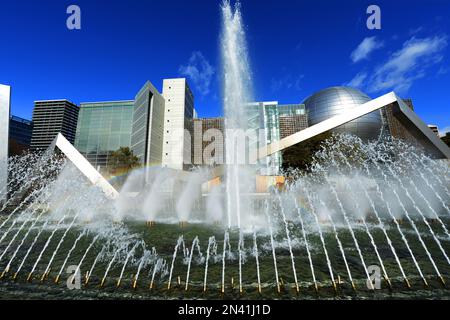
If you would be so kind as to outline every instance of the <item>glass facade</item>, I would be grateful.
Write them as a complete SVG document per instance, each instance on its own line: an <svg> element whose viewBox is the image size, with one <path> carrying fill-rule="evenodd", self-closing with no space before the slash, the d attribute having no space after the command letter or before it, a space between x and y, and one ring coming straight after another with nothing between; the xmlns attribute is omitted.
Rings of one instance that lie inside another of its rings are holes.
<svg viewBox="0 0 450 320"><path fill-rule="evenodd" d="M13 140L17 143L23 146L28 148L31 144L32 132L32 121L28 120L15 116L11 116L10 120L9 139Z"/></svg>
<svg viewBox="0 0 450 320"><path fill-rule="evenodd" d="M94 167L104 169L108 167L109 155L121 147L131 147L131 135L134 105L134 101L116 101L112 102L81 103L75 142L75 146L81 154L85 156Z"/></svg>
<svg viewBox="0 0 450 320"><path fill-rule="evenodd" d="M280 105L276 102L264 102L248 104L247 108L249 123L249 129L258 130L263 130L264 136L264 140L260 142L259 148L280 140L290 134L292 134L304 129L308 126L305 105L301 104ZM280 174L282 163L282 152L278 152L262 160L260 171L261 175L276 175ZM251 149L257 147L255 144L249 146Z"/></svg>

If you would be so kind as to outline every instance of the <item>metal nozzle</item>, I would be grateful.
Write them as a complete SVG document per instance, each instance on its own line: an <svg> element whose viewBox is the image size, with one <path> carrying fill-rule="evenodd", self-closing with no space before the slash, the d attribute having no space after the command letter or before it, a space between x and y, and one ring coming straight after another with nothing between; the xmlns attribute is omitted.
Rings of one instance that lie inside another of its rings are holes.
<svg viewBox="0 0 450 320"><path fill-rule="evenodd" d="M351 285L353 290L356 291L357 291L357 289L354 282L352 280Z"/></svg>
<svg viewBox="0 0 450 320"><path fill-rule="evenodd" d="M332 281L332 285L335 292L337 293L337 285L335 281L333 279Z"/></svg>
<svg viewBox="0 0 450 320"><path fill-rule="evenodd" d="M390 290L392 290L392 284L389 278L388 277L384 277L384 279L386 282Z"/></svg>
<svg viewBox="0 0 450 320"><path fill-rule="evenodd" d="M100 288L103 288L105 283L105 278L103 278L100 285Z"/></svg>
<svg viewBox="0 0 450 320"><path fill-rule="evenodd" d="M119 288L121 284L121 280L119 279L117 282L116 287Z"/></svg>
<svg viewBox="0 0 450 320"><path fill-rule="evenodd" d="M441 284L445 287L446 287L446 283L445 280L441 274L439 277L439 278L441 282Z"/></svg>
<svg viewBox="0 0 450 320"><path fill-rule="evenodd" d="M429 286L429 285L425 278L421 279L423 280L424 286L428 288Z"/></svg>
<svg viewBox="0 0 450 320"><path fill-rule="evenodd" d="M31 272L30 272L27 278L27 282L31 282L32 280L33 273ZM43 277L42 276L41 281L44 281L42 280L44 276L44 274Z"/></svg>
<svg viewBox="0 0 450 320"><path fill-rule="evenodd" d="M55 279L55 284L58 284L60 279L60 275L58 275Z"/></svg>
<svg viewBox="0 0 450 320"><path fill-rule="evenodd" d="M410 283L408 279L406 277L404 280L406 285L408 289L411 289L412 288Z"/></svg>

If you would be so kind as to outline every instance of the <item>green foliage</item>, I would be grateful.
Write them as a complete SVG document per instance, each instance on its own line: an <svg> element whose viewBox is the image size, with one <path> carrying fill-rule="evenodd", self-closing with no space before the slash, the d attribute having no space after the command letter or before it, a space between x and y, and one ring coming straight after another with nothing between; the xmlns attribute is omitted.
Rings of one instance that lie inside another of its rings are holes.
<svg viewBox="0 0 450 320"><path fill-rule="evenodd" d="M123 171L127 172L139 166L140 162L138 157L134 155L133 151L128 147L122 147L115 151L109 156L108 165L109 169L113 172L118 171Z"/></svg>
<svg viewBox="0 0 450 320"><path fill-rule="evenodd" d="M320 150L323 142L328 139L332 136L332 132L326 132L301 143L293 146L283 151L282 150L283 166L284 170L292 169L307 170L310 164L313 159L314 154Z"/></svg>

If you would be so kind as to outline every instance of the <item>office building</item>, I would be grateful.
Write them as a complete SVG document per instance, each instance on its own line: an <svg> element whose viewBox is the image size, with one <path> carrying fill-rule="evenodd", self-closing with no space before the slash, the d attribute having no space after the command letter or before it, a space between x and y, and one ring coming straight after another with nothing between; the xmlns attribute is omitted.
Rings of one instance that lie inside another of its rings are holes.
<svg viewBox="0 0 450 320"><path fill-rule="evenodd" d="M77 129L76 133L75 146L82 155L95 167L103 171L108 168L110 154L122 147L131 147L131 138L134 104L133 100L127 101L96 102L88 103L81 103L79 113Z"/></svg>
<svg viewBox="0 0 450 320"><path fill-rule="evenodd" d="M10 108L11 86L1 85L0 83L0 204L6 199L7 192L8 174L8 154L9 130Z"/></svg>
<svg viewBox="0 0 450 320"><path fill-rule="evenodd" d="M431 124L427 126L438 136L439 138L440 136L439 129L437 125L433 125Z"/></svg>
<svg viewBox="0 0 450 320"><path fill-rule="evenodd" d="M255 130L260 134L258 138L263 139L259 141L259 145L249 142L249 149L260 148L264 146L280 140L284 138L308 127L308 118L305 106L304 104L297 104L281 105L276 101L271 102L260 102L248 104L246 106L248 114L248 128ZM275 175L279 174L282 166L282 156L281 152L277 152L260 161L260 173L264 175ZM261 135L262 130L263 135Z"/></svg>
<svg viewBox="0 0 450 320"><path fill-rule="evenodd" d="M163 97L151 83L147 82L135 97L134 106L132 127L131 140L131 148L134 153L140 160L142 165L148 166L155 165L161 165L162 161L164 126L164 111L165 102Z"/></svg>
<svg viewBox="0 0 450 320"><path fill-rule="evenodd" d="M9 126L10 124L9 133L9 144L10 155L18 155L29 148L31 143L32 134L32 130L33 126L31 121L15 116L11 116Z"/></svg>
<svg viewBox="0 0 450 320"><path fill-rule="evenodd" d="M162 162L163 166L166 167L181 170L189 168L191 164L191 140L189 132L190 124L195 115L194 104L194 97L191 90L188 85L186 79L181 78L179 79L165 79L163 82L163 96L165 100L164 131Z"/></svg>
<svg viewBox="0 0 450 320"><path fill-rule="evenodd" d="M77 126L79 109L77 105L67 100L47 100L43 101L36 101L33 112L33 127L31 143L31 150L43 150L48 148L59 132L62 133L70 143L74 144Z"/></svg>
<svg viewBox="0 0 450 320"><path fill-rule="evenodd" d="M195 165L216 166L224 163L225 151L224 139L225 133L224 118L203 118L201 119L193 119L192 122L191 134L192 142L192 163Z"/></svg>

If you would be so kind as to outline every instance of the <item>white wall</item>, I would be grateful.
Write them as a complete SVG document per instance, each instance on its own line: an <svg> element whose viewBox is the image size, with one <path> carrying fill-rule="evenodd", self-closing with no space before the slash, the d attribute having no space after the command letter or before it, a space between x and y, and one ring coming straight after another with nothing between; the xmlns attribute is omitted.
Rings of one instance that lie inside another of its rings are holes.
<svg viewBox="0 0 450 320"><path fill-rule="evenodd" d="M6 188L7 184L8 170L8 153L9 131L10 109L10 101L11 87L3 85L0 84L0 203L5 199L7 192Z"/></svg>
<svg viewBox="0 0 450 320"><path fill-rule="evenodd" d="M165 100L164 131L163 152L163 159L162 163L164 167L172 168L179 170L183 170L183 164L190 159L190 146L188 137L184 134L185 124L185 109L194 106L189 106L186 95L187 87L186 79L165 79L163 82L163 96Z"/></svg>

